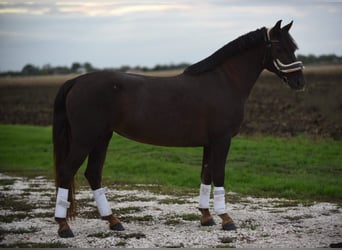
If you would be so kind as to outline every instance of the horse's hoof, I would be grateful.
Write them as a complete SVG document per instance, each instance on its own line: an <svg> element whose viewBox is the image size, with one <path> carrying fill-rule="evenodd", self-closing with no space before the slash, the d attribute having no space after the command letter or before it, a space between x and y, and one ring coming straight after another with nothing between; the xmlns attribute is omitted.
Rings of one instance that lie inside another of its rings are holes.
<svg viewBox="0 0 342 250"><path fill-rule="evenodd" d="M116 231L124 231L125 229L121 223L116 223L118 224L112 224L110 225L110 229Z"/></svg>
<svg viewBox="0 0 342 250"><path fill-rule="evenodd" d="M217 224L215 222L212 218L204 222L201 222L201 226L213 226Z"/></svg>
<svg viewBox="0 0 342 250"><path fill-rule="evenodd" d="M330 244L330 248L342 248L342 242L340 243L334 243Z"/></svg>
<svg viewBox="0 0 342 250"><path fill-rule="evenodd" d="M225 231L232 231L237 230L237 228L235 224L233 223L235 222L231 222L224 224L223 226L222 224L222 229Z"/></svg>
<svg viewBox="0 0 342 250"><path fill-rule="evenodd" d="M58 235L62 238L70 238L74 237L74 236L73 232L69 229L66 230L60 231L59 230Z"/></svg>

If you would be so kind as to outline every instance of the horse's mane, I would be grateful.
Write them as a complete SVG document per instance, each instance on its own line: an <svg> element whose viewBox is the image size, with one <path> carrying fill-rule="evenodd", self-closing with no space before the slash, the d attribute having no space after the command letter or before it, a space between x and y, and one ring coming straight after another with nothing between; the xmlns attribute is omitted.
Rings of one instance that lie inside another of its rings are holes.
<svg viewBox="0 0 342 250"><path fill-rule="evenodd" d="M197 75L214 69L218 66L222 64L225 60L242 52L246 50L254 47L259 45L265 41L265 37L267 30L264 26L264 28L258 29L241 36L225 45L221 48L208 57L196 63L191 65L184 70L185 74L193 75Z"/></svg>

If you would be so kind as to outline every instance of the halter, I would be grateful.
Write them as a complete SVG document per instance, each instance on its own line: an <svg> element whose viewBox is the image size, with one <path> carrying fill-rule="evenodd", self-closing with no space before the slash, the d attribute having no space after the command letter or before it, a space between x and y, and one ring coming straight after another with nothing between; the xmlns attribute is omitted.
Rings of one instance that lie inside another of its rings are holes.
<svg viewBox="0 0 342 250"><path fill-rule="evenodd" d="M267 44L267 48L266 52L264 56L263 64L265 65L268 58L271 57L273 65L278 72L278 74L283 75L283 74L295 72L304 69L304 64L300 61L296 61L292 63L286 64L282 63L278 58L274 59L272 53L272 45L280 43L278 40L271 40L270 37L270 29L266 29L265 40Z"/></svg>

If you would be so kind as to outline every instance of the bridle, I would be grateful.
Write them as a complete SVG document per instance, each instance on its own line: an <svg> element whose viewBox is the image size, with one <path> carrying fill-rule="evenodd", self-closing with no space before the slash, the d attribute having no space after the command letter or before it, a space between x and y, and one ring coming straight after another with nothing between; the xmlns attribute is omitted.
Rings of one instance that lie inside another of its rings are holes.
<svg viewBox="0 0 342 250"><path fill-rule="evenodd" d="M305 68L304 67L303 63L300 61L296 61L292 63L286 64L282 63L278 58L274 58L273 55L272 50L273 46L280 44L280 40L271 40L270 37L270 33L269 35L270 29L265 29L264 39L266 43L266 50L264 55L263 64L265 68L267 67L271 59L273 65L277 72L276 73L287 82L285 74L288 73L297 72L295 71L300 71Z"/></svg>

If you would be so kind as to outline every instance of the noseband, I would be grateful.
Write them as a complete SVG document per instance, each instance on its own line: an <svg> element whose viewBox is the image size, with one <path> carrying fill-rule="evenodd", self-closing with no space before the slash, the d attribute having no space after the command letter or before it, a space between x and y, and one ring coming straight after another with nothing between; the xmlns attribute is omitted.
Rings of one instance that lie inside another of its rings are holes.
<svg viewBox="0 0 342 250"><path fill-rule="evenodd" d="M280 43L280 41L276 40L271 40L270 38L269 29L265 29L265 32L264 39L266 43L266 51L264 55L263 64L265 67L271 58L272 62L272 63L276 70L278 75L279 75L283 78L287 78L283 74L290 73L302 70L304 67L303 63L301 61L297 61L287 64L282 63L278 58L274 58L273 55L272 51L272 47Z"/></svg>

